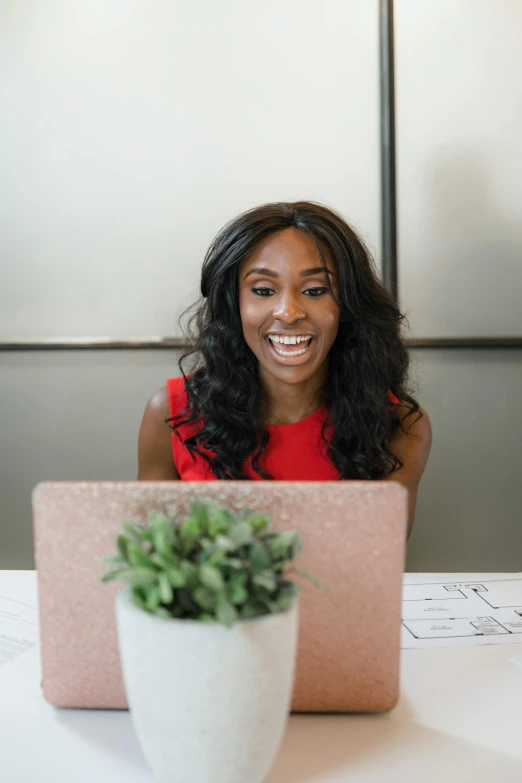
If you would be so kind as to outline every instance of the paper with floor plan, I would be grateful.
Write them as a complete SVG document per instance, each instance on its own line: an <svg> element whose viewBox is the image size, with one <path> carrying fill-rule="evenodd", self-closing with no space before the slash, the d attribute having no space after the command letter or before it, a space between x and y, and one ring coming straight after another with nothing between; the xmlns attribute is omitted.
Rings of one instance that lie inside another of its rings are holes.
<svg viewBox="0 0 522 783"><path fill-rule="evenodd" d="M11 662L29 649L33 649L38 644L38 616L37 607L28 603L16 600L0 595L0 668Z"/></svg>
<svg viewBox="0 0 522 783"><path fill-rule="evenodd" d="M463 581L451 581L451 575L433 578L406 574L403 589L401 648L420 648L481 645L486 644L522 644L522 574L504 575L483 575L476 579L467 575Z"/></svg>

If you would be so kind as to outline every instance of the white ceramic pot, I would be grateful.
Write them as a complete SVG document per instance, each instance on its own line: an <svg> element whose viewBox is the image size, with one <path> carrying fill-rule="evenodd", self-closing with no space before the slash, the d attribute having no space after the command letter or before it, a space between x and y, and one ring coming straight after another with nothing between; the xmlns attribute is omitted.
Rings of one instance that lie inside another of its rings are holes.
<svg viewBox="0 0 522 783"><path fill-rule="evenodd" d="M282 740L290 709L295 669L298 623L298 600L285 612L240 622L230 629L216 623L162 618L145 612L131 602L129 589L124 589L117 597L117 621L121 661L128 702L135 730L144 753L158 783L263 783L274 762Z"/></svg>

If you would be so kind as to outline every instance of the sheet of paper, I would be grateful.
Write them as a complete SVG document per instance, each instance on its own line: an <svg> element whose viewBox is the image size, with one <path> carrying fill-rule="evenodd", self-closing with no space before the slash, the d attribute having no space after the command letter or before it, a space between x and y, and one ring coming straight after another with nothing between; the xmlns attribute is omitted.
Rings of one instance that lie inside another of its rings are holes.
<svg viewBox="0 0 522 783"><path fill-rule="evenodd" d="M37 606L0 595L0 667L4 667L28 650L32 649L38 644L38 615Z"/></svg>
<svg viewBox="0 0 522 783"><path fill-rule="evenodd" d="M402 613L401 647L406 648L417 648L471 646L487 644L522 644L522 574L505 575L483 574L475 579L473 575L466 575L463 581L453 581L450 575L432 578L406 574L404 579Z"/></svg>

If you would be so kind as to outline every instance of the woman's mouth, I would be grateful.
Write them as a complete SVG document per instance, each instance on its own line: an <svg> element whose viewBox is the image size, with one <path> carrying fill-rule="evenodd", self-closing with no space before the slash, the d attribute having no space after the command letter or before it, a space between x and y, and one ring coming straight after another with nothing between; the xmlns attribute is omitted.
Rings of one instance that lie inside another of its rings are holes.
<svg viewBox="0 0 522 783"><path fill-rule="evenodd" d="M290 337L283 335L267 335L267 340L273 352L279 357L284 359L297 358L304 356L309 352L313 337L310 335L299 335Z"/></svg>

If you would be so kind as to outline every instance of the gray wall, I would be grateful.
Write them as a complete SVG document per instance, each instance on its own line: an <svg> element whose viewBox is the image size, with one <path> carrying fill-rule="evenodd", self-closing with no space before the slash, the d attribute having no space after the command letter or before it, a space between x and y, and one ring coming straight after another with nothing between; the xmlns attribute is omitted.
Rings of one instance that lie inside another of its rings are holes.
<svg viewBox="0 0 522 783"><path fill-rule="evenodd" d="M401 301L411 310L410 325L415 336L437 337L522 335L522 110L522 87L519 75L522 71L522 2L512 0L397 0L395 21L397 148L398 240Z"/></svg>
<svg viewBox="0 0 522 783"><path fill-rule="evenodd" d="M420 487L415 527L408 546L408 571L513 571L522 570L521 411L522 352L515 350L412 350L412 375L418 387L417 397L432 419L434 437L431 457ZM150 394L178 371L176 354L169 351L81 351L0 353L0 387L3 393L0 421L2 442L0 469L0 568L34 568L30 496L32 487L41 480L135 479L136 473L136 440L142 413Z"/></svg>

